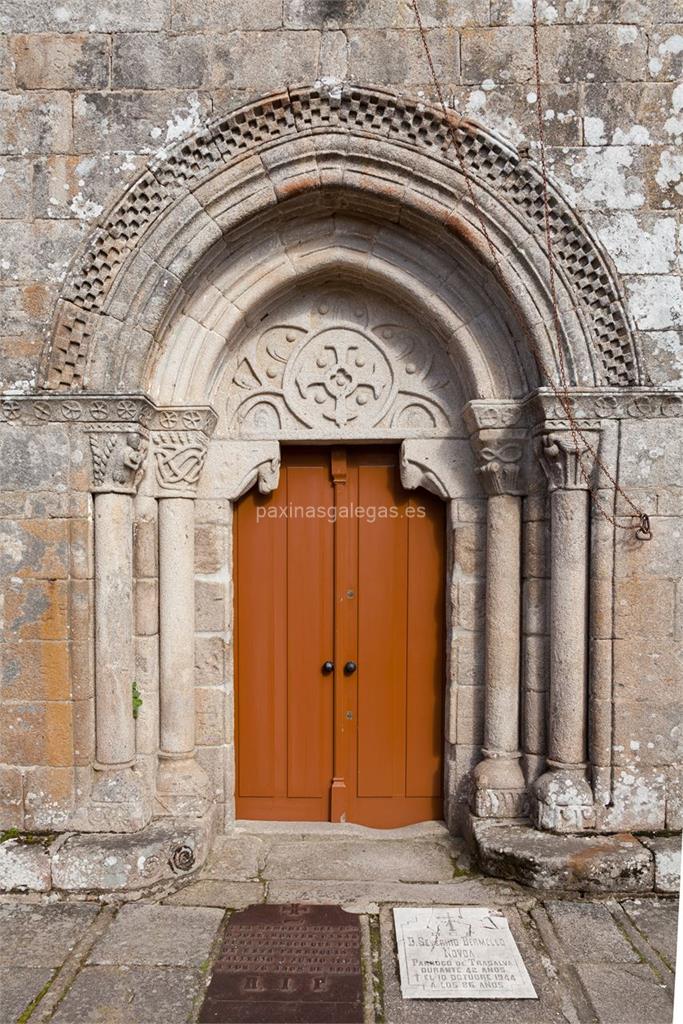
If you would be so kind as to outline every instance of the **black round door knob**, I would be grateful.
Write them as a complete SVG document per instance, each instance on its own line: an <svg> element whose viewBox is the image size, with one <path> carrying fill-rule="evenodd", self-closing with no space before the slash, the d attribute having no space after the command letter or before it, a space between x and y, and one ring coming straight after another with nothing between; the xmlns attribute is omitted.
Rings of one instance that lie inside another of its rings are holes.
<svg viewBox="0 0 683 1024"><path fill-rule="evenodd" d="M332 673L334 669L334 665L333 662L328 660L323 663L322 668L322 672L324 675L328 675Z"/></svg>
<svg viewBox="0 0 683 1024"><path fill-rule="evenodd" d="M357 664L353 661L348 661L344 666L343 672L347 676L351 675L356 672L357 668Z"/></svg>

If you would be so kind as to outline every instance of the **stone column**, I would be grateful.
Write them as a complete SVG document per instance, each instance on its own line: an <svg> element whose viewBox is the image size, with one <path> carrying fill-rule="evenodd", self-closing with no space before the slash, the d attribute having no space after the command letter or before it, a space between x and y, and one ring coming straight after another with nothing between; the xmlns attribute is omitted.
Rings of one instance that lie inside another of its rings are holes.
<svg viewBox="0 0 683 1024"><path fill-rule="evenodd" d="M211 804L209 779L195 757L195 703L194 680L195 641L194 532L195 524L194 501L208 446L208 436L201 430L153 430L153 448L158 490L159 520L160 704L160 745L156 789L156 810L161 815L200 817L207 812ZM188 412L165 410L164 416L189 416Z"/></svg>
<svg viewBox="0 0 683 1024"><path fill-rule="evenodd" d="M525 431L481 429L472 439L480 462L477 470L487 495L486 597L485 602L485 715L483 759L475 768L473 776L473 813L482 818L509 818L524 815L526 808L526 785L520 762L521 755L519 739L521 615L521 555L522 499L519 483L520 468L524 447Z"/></svg>
<svg viewBox="0 0 683 1024"><path fill-rule="evenodd" d="M109 831L132 831L145 826L151 814L151 803L143 780L132 770L135 762L135 729L132 694L135 677L132 544L132 515L133 497L143 470L147 446L146 432L137 425L117 430L108 425L99 429L89 427L90 446L92 451L95 533L95 663L96 777L88 809L88 827Z"/></svg>
<svg viewBox="0 0 683 1024"><path fill-rule="evenodd" d="M589 489L594 459L587 447L568 427L547 431L541 435L541 462L548 479L551 509L550 658L550 688L548 718L548 770L535 784L535 820L538 827L558 832L571 832L595 827L595 815L592 791L587 778L587 734L588 730L587 641L590 498ZM598 432L581 430L596 451L599 440Z"/></svg>

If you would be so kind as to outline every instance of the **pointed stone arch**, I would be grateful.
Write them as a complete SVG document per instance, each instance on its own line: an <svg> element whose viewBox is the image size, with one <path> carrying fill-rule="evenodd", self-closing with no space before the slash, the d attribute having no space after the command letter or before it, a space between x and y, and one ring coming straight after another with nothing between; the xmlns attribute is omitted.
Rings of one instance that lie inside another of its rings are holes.
<svg viewBox="0 0 683 1024"><path fill-rule="evenodd" d="M40 385L47 391L97 390L105 393L148 390L151 368L159 359L166 326L195 289L199 274L238 251L247 234L318 212L360 211L371 222L391 225L404 239L417 238L432 247L434 257L465 268L465 276L501 315L500 338L488 351L478 342L476 322L454 344L469 384L469 397L508 397L539 385L521 336L529 332L551 371L558 368L544 236L542 179L536 166L493 133L470 121L457 121L456 132L464 163L505 278L505 289L496 281L478 213L472 208L460 167L452 152L450 128L441 111L384 91L345 85L337 89L301 88L274 95L214 120L194 136L157 157L106 216L75 258L62 292L41 365ZM637 352L618 284L607 257L557 188L551 187L549 198L564 351L571 383L583 386L641 384ZM519 381L503 388L495 381L496 353L505 335ZM448 298L435 296L444 307L441 323L448 330ZM419 266L406 271L414 287L420 284ZM516 295L515 309L505 296Z"/></svg>

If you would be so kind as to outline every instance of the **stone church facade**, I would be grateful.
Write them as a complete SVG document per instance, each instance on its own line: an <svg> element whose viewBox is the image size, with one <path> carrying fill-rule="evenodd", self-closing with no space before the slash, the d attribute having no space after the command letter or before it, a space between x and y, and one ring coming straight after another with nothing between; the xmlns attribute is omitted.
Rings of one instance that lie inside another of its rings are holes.
<svg viewBox="0 0 683 1024"><path fill-rule="evenodd" d="M444 651L440 716L441 817L502 871L500 848L519 842L520 878L533 877L528 844L542 838L549 862L577 838L681 829L680 732L683 521L682 197L683 11L677 3L541 3L542 116L550 175L547 218L538 149L530 3L423 1L426 34L451 112L439 108L410 4L352 0L265 0L260 4L162 0L101 6L82 0L72 6L0 4L2 97L0 207L3 220L0 432L2 661L0 699L0 827L54 835L32 885L65 889L138 889L192 870L236 816L235 608L244 577L233 572L235 510L247 494L277 494L285 452L298 446L394 446L403 490L434 495L445 506ZM621 843L636 887L653 887L649 847L626 837ZM575 884L600 886L600 858Z"/></svg>

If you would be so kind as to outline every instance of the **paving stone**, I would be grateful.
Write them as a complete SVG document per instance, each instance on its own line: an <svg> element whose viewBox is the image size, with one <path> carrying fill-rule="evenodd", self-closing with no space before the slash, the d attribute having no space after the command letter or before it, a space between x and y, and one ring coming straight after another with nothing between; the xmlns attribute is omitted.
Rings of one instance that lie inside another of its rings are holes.
<svg viewBox="0 0 683 1024"><path fill-rule="evenodd" d="M164 900L164 904L178 906L214 907L228 909L243 909L253 904L262 902L265 894L265 887L262 883L252 882L228 882L221 880L208 879L196 881Z"/></svg>
<svg viewBox="0 0 683 1024"><path fill-rule="evenodd" d="M204 983L205 975L198 970L155 968L101 967L84 967L51 1019L52 1024L183 1024L190 1019L193 1005Z"/></svg>
<svg viewBox="0 0 683 1024"><path fill-rule="evenodd" d="M17 1019L37 996L49 980L53 972L48 968L23 967L16 965L12 967L0 967L0 1004L1 1020L9 1022Z"/></svg>
<svg viewBox="0 0 683 1024"><path fill-rule="evenodd" d="M677 933L678 924L679 904L677 900L637 899L623 901L622 906L630 918L652 947L658 951L673 971L676 961Z"/></svg>
<svg viewBox="0 0 683 1024"><path fill-rule="evenodd" d="M391 904L426 906L433 905L472 905L503 906L514 902L520 898L520 890L514 887L473 880L462 879L456 882L445 882L433 884L336 881L273 881L268 885L267 903L338 903L347 910L359 913L376 913L378 905Z"/></svg>
<svg viewBox="0 0 683 1024"><path fill-rule="evenodd" d="M561 942L566 949L570 960L577 963L584 962L593 963L605 961L634 962L640 959L637 953L618 928L608 908L603 904L595 904L564 901L549 901L544 904L549 917Z"/></svg>
<svg viewBox="0 0 683 1024"><path fill-rule="evenodd" d="M200 966L208 957L214 937L224 914L219 909L146 905L128 905L120 910L115 921L95 946L88 959L89 964L99 965Z"/></svg>
<svg viewBox="0 0 683 1024"><path fill-rule="evenodd" d="M401 998L395 936L391 911L383 910L380 916L382 965L384 986L385 1019L393 1024L467 1024L567 1024L567 1018L561 1008L564 996L552 969L546 970L545 963L533 945L520 917L514 909L505 911L513 934L538 996L539 1000L458 1000L456 1004L451 1000L405 1000Z"/></svg>
<svg viewBox="0 0 683 1024"><path fill-rule="evenodd" d="M638 963L623 967L606 964L595 965L589 964L577 965L577 971L596 1014L602 1024L672 1024L672 1003L665 989L647 965Z"/></svg>
<svg viewBox="0 0 683 1024"><path fill-rule="evenodd" d="M313 840L303 846L292 842L274 843L267 856L263 874L266 879L356 880L415 881L428 882L452 879L454 871L453 862L444 846L429 842L383 841L379 842L345 841L328 842Z"/></svg>
<svg viewBox="0 0 683 1024"><path fill-rule="evenodd" d="M254 836L219 836L214 842L209 860L201 872L201 879L222 879L236 881L242 881L256 878L266 852L264 841Z"/></svg>
<svg viewBox="0 0 683 1024"><path fill-rule="evenodd" d="M45 906L25 904L0 905L0 965L18 965L25 967L55 967L59 966L96 916L99 908L93 905L55 905Z"/></svg>

